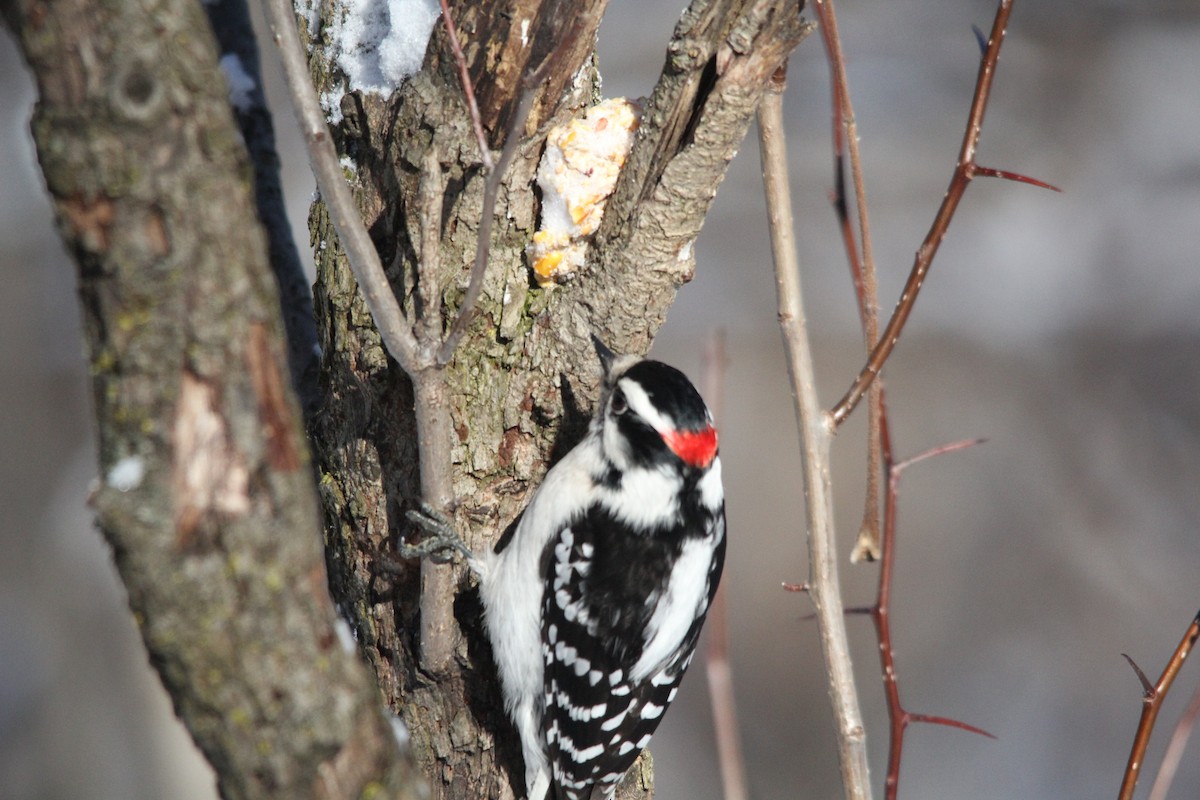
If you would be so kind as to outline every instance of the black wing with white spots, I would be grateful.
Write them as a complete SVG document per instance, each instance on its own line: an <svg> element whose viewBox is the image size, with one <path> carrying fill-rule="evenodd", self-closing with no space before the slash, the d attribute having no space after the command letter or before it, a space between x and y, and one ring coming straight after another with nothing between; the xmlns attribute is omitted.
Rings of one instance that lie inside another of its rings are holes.
<svg viewBox="0 0 1200 800"><path fill-rule="evenodd" d="M724 555L724 508L703 512L689 524L651 530L632 529L596 504L552 539L543 556L542 652L544 661L545 710L542 722L557 800L587 800L598 785L607 797L650 740L692 657L703 619L718 584ZM684 558L696 574L682 577L674 571Z"/></svg>

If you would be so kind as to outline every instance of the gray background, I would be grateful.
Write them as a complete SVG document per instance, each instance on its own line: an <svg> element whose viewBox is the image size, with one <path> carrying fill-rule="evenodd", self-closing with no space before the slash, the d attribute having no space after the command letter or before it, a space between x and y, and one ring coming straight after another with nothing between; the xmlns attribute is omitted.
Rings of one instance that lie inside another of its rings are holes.
<svg viewBox="0 0 1200 800"><path fill-rule="evenodd" d="M901 797L1084 798L1115 796L1139 710L1139 684L1119 654L1126 651L1156 676L1200 602L1200 12L1194 0L1140 2L1018 3L980 150L981 164L1021 171L1062 186L1063 195L994 180L971 186L888 374L894 437L901 458L952 439L987 436L988 445L914 468L905 479L893 614L902 694L912 710L958 717L996 733L997 741L925 726L909 731ZM214 786L146 663L105 547L92 528L84 497L96 471L72 270L57 238L26 133L32 85L5 34L0 49L0 476L0 796L16 798L213 798ZM722 436L731 530L728 581L736 688L753 797L835 797L837 769L815 632L806 600L778 587L806 577L797 441L779 338L753 133L733 166L698 245L698 278L683 291L653 352L698 377L701 341L717 326L729 333ZM970 25L989 28L993 6L973 0L842 3L841 20L867 172L884 309L889 310L953 169L979 56ZM850 287L827 195L831 174L826 70L816 37L792 58L787 102L798 227L823 400L831 404L847 386L861 359ZM697 667L654 741L660 799L720 796L703 671ZM680 4L616 3L600 33L608 95L648 93ZM850 622L877 785L884 771L885 722L870 622ZM862 422L854 419L834 448L842 551L848 552L861 500ZM301 237L312 182L286 110L279 121L294 220ZM1169 729L1200 678L1188 664L1164 713L1148 766L1151 776ZM873 595L874 567L845 568L848 603L867 603ZM1200 794L1200 760L1192 743L1173 797ZM271 99L286 109L278 80L268 80Z"/></svg>

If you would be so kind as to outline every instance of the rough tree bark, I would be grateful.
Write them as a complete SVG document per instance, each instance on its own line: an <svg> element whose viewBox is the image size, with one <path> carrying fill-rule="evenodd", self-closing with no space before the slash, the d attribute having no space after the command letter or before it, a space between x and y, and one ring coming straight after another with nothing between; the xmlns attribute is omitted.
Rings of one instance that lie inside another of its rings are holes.
<svg viewBox="0 0 1200 800"><path fill-rule="evenodd" d="M398 747L372 676L339 642L325 573L310 459L287 376L278 300L262 229L256 220L251 170L228 104L214 41L200 5L190 0L153 0L147 4L21 1L3 4L3 17L18 39L40 89L32 130L60 228L76 261L99 435L100 481L92 500L150 657L180 716L217 774L224 798L344 798L376 788L391 797L419 797L411 758Z"/></svg>
<svg viewBox="0 0 1200 800"><path fill-rule="evenodd" d="M385 354L319 204L311 219L319 272L316 316L324 349L321 406L310 431L317 448L317 486L326 521L323 562L309 458L283 360L283 330L264 237L255 217L249 166L229 110L210 29L193 0L152 0L136 6L114 0L0 0L39 85L40 99L33 126L46 181L78 271L99 430L101 480L93 501L151 658L185 724L216 771L223 797L417 797L424 791L407 750L397 747L379 696L404 715L417 763L439 798L510 797L520 786L519 749L501 712L475 597L464 575L454 611L462 632L455 665L446 674L422 675L416 658L419 576L417 565L394 570L389 555L419 486L412 388ZM595 99L590 55L604 0L502 0L486 3L461 0L453 7L493 146L499 146L528 65L555 58L499 200L481 309L448 370L455 438L452 444L456 519L472 548L489 547L512 522L550 462L577 438L596 390L598 372L587 336L594 332L627 353L647 350L678 288L694 271L692 242L773 72L807 31L798 3L787 0L697 0L685 11L668 46L664 68L584 274L555 291L531 287L522 252L538 221L533 177L546 129ZM437 29L422 70L389 100L349 95L337 142L358 167L348 175L399 297L413 305L420 166L432 148L447 179L441 227L441 302L448 320L460 302L480 220L483 174L444 33ZM375 672L375 680L339 644L327 585ZM320 24L311 43L315 81L325 89L339 80ZM620 790L624 798L649 795L649 767L643 765ZM321 19L337 11L323 0Z"/></svg>
<svg viewBox="0 0 1200 800"><path fill-rule="evenodd" d="M523 251L538 223L533 179L546 129L594 100L591 52L602 3L574 4L579 16L560 13L571 4L537 0L479 3L463 1L452 8L492 146L499 146L520 89L523 70L551 51L556 61L500 195L491 241L491 264L477 316L448 370L455 438L451 443L457 524L472 548L490 547L513 522L548 465L578 439L597 388L598 368L588 337L594 331L620 351L647 351L678 288L694 273L693 241L771 76L807 31L796 2L697 0L685 11L668 46L666 62L582 276L552 291L531 286ZM326 404L314 428L327 522L327 549L334 594L352 623L391 704L405 716L422 769L435 777L435 797L509 797L524 790L518 744L502 712L474 592L463 572L455 613L462 633L454 667L445 674L423 674L417 656L419 567L390 572L380 566L398 536L409 533L404 514L419 498L412 386L384 351L319 204L310 220L318 255L317 314L325 351ZM415 290L421 165L432 148L445 173L439 280L445 320L452 320L466 286L480 218L484 175L447 39L438 28L422 69L388 100L350 93L341 100L344 120L335 130L340 150L352 157L360 208L398 295L411 310ZM340 83L326 29L318 26L310 43L315 81L325 91ZM633 771L618 796L631 799L650 792L646 768ZM513 44L521 20L530 20L528 52ZM556 40L570 42L560 53L545 48ZM323 4L323 19L338 11Z"/></svg>

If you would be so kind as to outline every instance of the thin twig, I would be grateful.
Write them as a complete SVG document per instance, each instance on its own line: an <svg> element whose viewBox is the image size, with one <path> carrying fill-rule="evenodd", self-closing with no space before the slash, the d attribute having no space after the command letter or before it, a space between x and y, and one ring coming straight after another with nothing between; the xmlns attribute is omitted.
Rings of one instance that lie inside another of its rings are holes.
<svg viewBox="0 0 1200 800"><path fill-rule="evenodd" d="M808 527L810 575L807 587L818 616L819 632L835 720L838 751L845 796L850 800L871 798L865 731L855 687L839 584L829 469L829 452L833 429L829 416L822 412L816 394L813 362L803 307L798 255L795 241L784 137L782 105L784 70L781 66L774 85L764 95L758 114L760 143L777 287L779 320L788 361L802 443L802 456Z"/></svg>
<svg viewBox="0 0 1200 800"><path fill-rule="evenodd" d="M275 41L278 47L290 93L308 150L311 168L344 252L387 350L411 377L423 366L416 339L393 292L345 178L309 73L306 58L299 40L291 0L267 0L265 5Z"/></svg>
<svg viewBox="0 0 1200 800"><path fill-rule="evenodd" d="M469 68L457 34L457 30L450 13L448 0L439 0L443 23L457 67L469 114L480 151L481 159L488 173L494 172L494 164L483 126L473 85L470 76Z"/></svg>
<svg viewBox="0 0 1200 800"><path fill-rule="evenodd" d="M708 648L706 656L706 668L717 743L718 761L724 792L724 800L747 800L748 794L729 656L727 581L720 585L707 616ZM718 330L711 335L705 346L702 379L705 397L716 421L720 423L726 362L724 330Z"/></svg>
<svg viewBox="0 0 1200 800"><path fill-rule="evenodd" d="M449 447L452 431L445 376L430 359L435 342L419 342L395 297L344 177L307 69L307 63L295 29L295 17L290 0L268 0L267 9L284 70L309 151L311 165L340 242L386 348L413 381L422 496L434 508L443 512L450 503L452 490ZM428 674L442 674L452 662L455 626L452 607L457 575L453 568L428 561L421 564L421 666ZM437 326L433 300L425 299L423 325ZM437 236L428 230L421 235L422 258L433 252L429 242ZM431 269L426 265L423 282L429 290ZM430 205L428 185L421 201Z"/></svg>
<svg viewBox="0 0 1200 800"><path fill-rule="evenodd" d="M951 718L909 712L901 702L890 621L890 609L896 552L897 506L901 476L905 469L924 460L981 444L983 439L956 442L935 448L893 465L888 471L888 489L884 503L883 548L876 602L874 606L860 611L870 615L876 629L889 723L889 750L888 767L885 782L885 800L896 800L905 733L910 723L926 723L956 728L994 738L989 732Z"/></svg>
<svg viewBox="0 0 1200 800"><path fill-rule="evenodd" d="M519 146L526 123L532 110L538 88L545 78L545 66L553 59L548 56L546 61L525 80L520 100L511 120L499 161L486 180L482 204L482 213L478 232L476 254L467 289L457 316L437 354L437 365L443 366L449 363L472 317L481 292L488 265L491 246L491 231L493 224L498 191Z"/></svg>
<svg viewBox="0 0 1200 800"><path fill-rule="evenodd" d="M986 52L982 59L957 164L944 199L922 244L916 253L914 262L898 303L876 347L847 392L832 409L831 416L835 427L841 424L859 403L874 379L880 372L895 346L914 305L934 257L946 233L968 184L975 175L980 174L975 158L994 75L1007 23L1012 11L1012 0L1001 0L992 27Z"/></svg>
<svg viewBox="0 0 1200 800"><path fill-rule="evenodd" d="M1118 798L1122 800L1132 800L1144 761L1147 748L1158 714L1169 690L1191 650L1200 638L1200 612L1198 612L1171 657L1157 683L1151 686L1140 669L1133 665L1143 684L1143 707Z"/></svg>
<svg viewBox="0 0 1200 800"><path fill-rule="evenodd" d="M866 190L855 115L853 110L833 0L815 0L814 6L818 17L830 69L834 107L834 132L836 175L838 182L838 207L855 285L867 356L878 343L878 285L869 220ZM881 481L891 462L890 437L887 433L882 380L877 380L870 386L868 401L869 408L867 442L867 484L864 499L863 517L856 545L851 552L851 562L874 561L880 557L880 541ZM851 229L845 196L843 148L847 145L856 202L862 258L860 263Z"/></svg>
<svg viewBox="0 0 1200 800"><path fill-rule="evenodd" d="M1156 777L1147 800L1166 800L1167 796L1191 734L1200 716L1200 686L1198 686L1184 712L1176 724Z"/></svg>

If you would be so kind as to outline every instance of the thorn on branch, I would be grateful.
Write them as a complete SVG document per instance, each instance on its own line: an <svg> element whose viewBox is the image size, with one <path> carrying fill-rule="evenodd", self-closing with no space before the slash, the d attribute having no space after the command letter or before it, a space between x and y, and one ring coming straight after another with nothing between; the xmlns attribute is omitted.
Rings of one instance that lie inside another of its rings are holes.
<svg viewBox="0 0 1200 800"><path fill-rule="evenodd" d="M996 736L983 729L955 719L932 715L908 713L908 721L914 723L920 723L953 728L976 734L995 740Z"/></svg>
<svg viewBox="0 0 1200 800"><path fill-rule="evenodd" d="M1120 653L1126 660L1135 672L1143 688L1143 698L1147 700L1152 700L1156 695L1156 688L1150 681L1146 675L1136 662L1127 653Z"/></svg>
<svg viewBox="0 0 1200 800"><path fill-rule="evenodd" d="M971 28L976 38L976 40L981 51L981 56L986 57L988 46L988 41L986 36L982 30L976 25L972 24Z"/></svg>
<svg viewBox="0 0 1200 800"><path fill-rule="evenodd" d="M983 59L980 64L975 89L958 159L948 190L925 238L918 250L898 303L884 331L866 363L847 391L830 412L834 427L841 425L862 399L891 354L911 313L937 251L943 240L966 189L974 176L984 170L976 164L975 157L1006 27L1012 10L1012 0L1000 0Z"/></svg>
<svg viewBox="0 0 1200 800"><path fill-rule="evenodd" d="M1192 649L1200 638L1200 613L1197 613L1173 653L1156 684L1152 686L1138 665L1127 654L1121 653L1134 669L1143 685L1143 707L1117 800L1132 800L1144 761L1150 738L1160 710L1168 692Z"/></svg>
<svg viewBox="0 0 1200 800"><path fill-rule="evenodd" d="M980 176L993 177L1016 182L1024 183L1057 192L1062 193L1062 189L1052 184L1019 173L975 165L974 170L974 174Z"/></svg>

